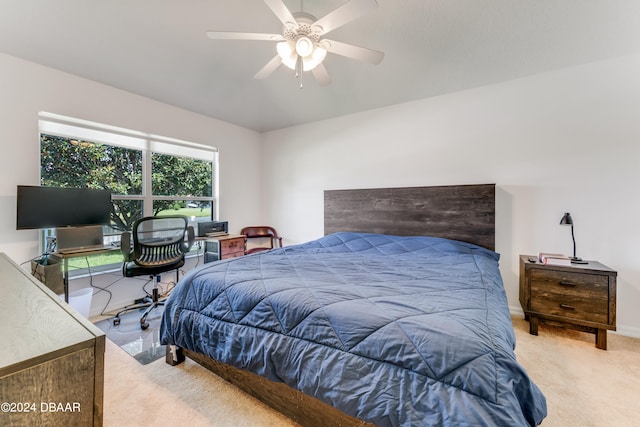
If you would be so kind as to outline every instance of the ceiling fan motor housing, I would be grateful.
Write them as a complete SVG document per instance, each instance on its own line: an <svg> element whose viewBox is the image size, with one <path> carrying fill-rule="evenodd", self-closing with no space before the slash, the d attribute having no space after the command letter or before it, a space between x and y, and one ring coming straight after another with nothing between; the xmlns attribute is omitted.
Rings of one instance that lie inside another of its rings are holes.
<svg viewBox="0 0 640 427"><path fill-rule="evenodd" d="M299 40L303 40L302 44L306 45L311 41L311 47L319 41L322 33L322 28L312 24L317 20L313 15L303 12L298 12L293 14L293 15L297 22L287 22L283 28L283 35L285 39L293 41L297 44Z"/></svg>

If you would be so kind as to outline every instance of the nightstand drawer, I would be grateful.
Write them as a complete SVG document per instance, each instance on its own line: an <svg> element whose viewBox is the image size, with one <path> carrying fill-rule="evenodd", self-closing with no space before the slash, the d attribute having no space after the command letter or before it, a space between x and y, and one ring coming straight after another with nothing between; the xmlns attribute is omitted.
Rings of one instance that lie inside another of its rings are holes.
<svg viewBox="0 0 640 427"><path fill-rule="evenodd" d="M531 274L531 311L592 322L608 324L609 319L609 287L608 276L602 275L550 270L542 270L532 269Z"/></svg>

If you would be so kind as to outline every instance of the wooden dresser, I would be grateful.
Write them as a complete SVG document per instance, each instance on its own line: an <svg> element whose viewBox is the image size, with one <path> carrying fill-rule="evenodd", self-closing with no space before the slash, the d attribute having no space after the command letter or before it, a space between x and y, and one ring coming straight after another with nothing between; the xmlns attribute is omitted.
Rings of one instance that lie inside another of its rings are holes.
<svg viewBox="0 0 640 427"><path fill-rule="evenodd" d="M530 323L530 333L537 336L539 321L566 326L596 334L596 348L607 349L607 330L616 330L616 286L617 272L596 261L590 261L586 264L573 264L569 266L547 265L529 261L530 255L520 255L520 274L519 297L526 318Z"/></svg>
<svg viewBox="0 0 640 427"><path fill-rule="evenodd" d="M51 291L13 262L4 254L0 254L0 340L2 347L0 354L0 401L2 408L0 415L0 425L27 426L102 426L103 412L105 334L62 301Z"/></svg>
<svg viewBox="0 0 640 427"><path fill-rule="evenodd" d="M211 237L205 241L204 263L242 256L245 254L245 235L227 235L225 236Z"/></svg>

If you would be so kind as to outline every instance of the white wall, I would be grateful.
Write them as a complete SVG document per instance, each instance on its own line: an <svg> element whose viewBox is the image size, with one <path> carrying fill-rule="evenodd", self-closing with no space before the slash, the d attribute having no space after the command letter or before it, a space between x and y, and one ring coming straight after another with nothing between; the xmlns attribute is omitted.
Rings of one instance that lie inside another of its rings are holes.
<svg viewBox="0 0 640 427"><path fill-rule="evenodd" d="M497 183L496 248L501 255L501 268L511 310L518 311L518 254L534 254L540 251L572 252L570 228L558 225L563 212L571 212L574 219L578 256L599 261L618 271L617 325L619 333L640 336L640 316L636 315L640 300L640 199L636 187L640 180L640 56L634 55L437 97L268 133L263 136L263 165L262 182L265 222L274 225L290 244L316 238L323 234L323 190L332 189L486 183Z"/></svg>
<svg viewBox="0 0 640 427"><path fill-rule="evenodd" d="M511 309L518 310L517 254L544 250L571 253L570 230L557 224L564 211L573 213L579 256L603 262L618 271L618 331L640 337L640 318L634 314L640 302L640 265L637 248L640 225L635 221L640 209L634 185L640 181L640 119L640 55L636 55L522 79L260 135L254 132L0 53L0 234L0 249L20 264L38 254L36 232L15 230L15 190L17 184L38 184L38 111L45 111L214 146L220 148L221 217L230 221L231 231L237 231L244 225L259 222L273 224L291 245L323 235L323 189L487 183L497 183L497 251L502 254L501 267Z"/></svg>
<svg viewBox="0 0 640 427"><path fill-rule="evenodd" d="M0 250L19 263L25 262L38 254L37 232L33 231L16 231L16 185L21 184L37 185L39 177L39 147L38 112L45 111L149 133L218 147L220 162L220 217L229 221L230 231L238 232L242 226L260 221L259 189L253 184L258 181L260 169L259 154L260 135L256 132L190 112L104 85L5 55L0 53L0 206Z"/></svg>

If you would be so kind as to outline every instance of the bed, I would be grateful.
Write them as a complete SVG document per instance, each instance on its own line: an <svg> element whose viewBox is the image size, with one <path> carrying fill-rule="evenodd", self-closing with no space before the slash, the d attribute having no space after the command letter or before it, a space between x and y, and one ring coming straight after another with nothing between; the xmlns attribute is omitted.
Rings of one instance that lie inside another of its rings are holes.
<svg viewBox="0 0 640 427"><path fill-rule="evenodd" d="M309 242L206 265L185 275L167 301L161 327L161 341L171 349L171 361L179 359L178 350L304 425L376 425L381 426L496 425L538 425L546 415L546 400L514 356L515 339L498 265L499 255L493 251L494 185L365 190L338 190L325 192L325 236ZM359 215L339 215L357 208Z"/></svg>

